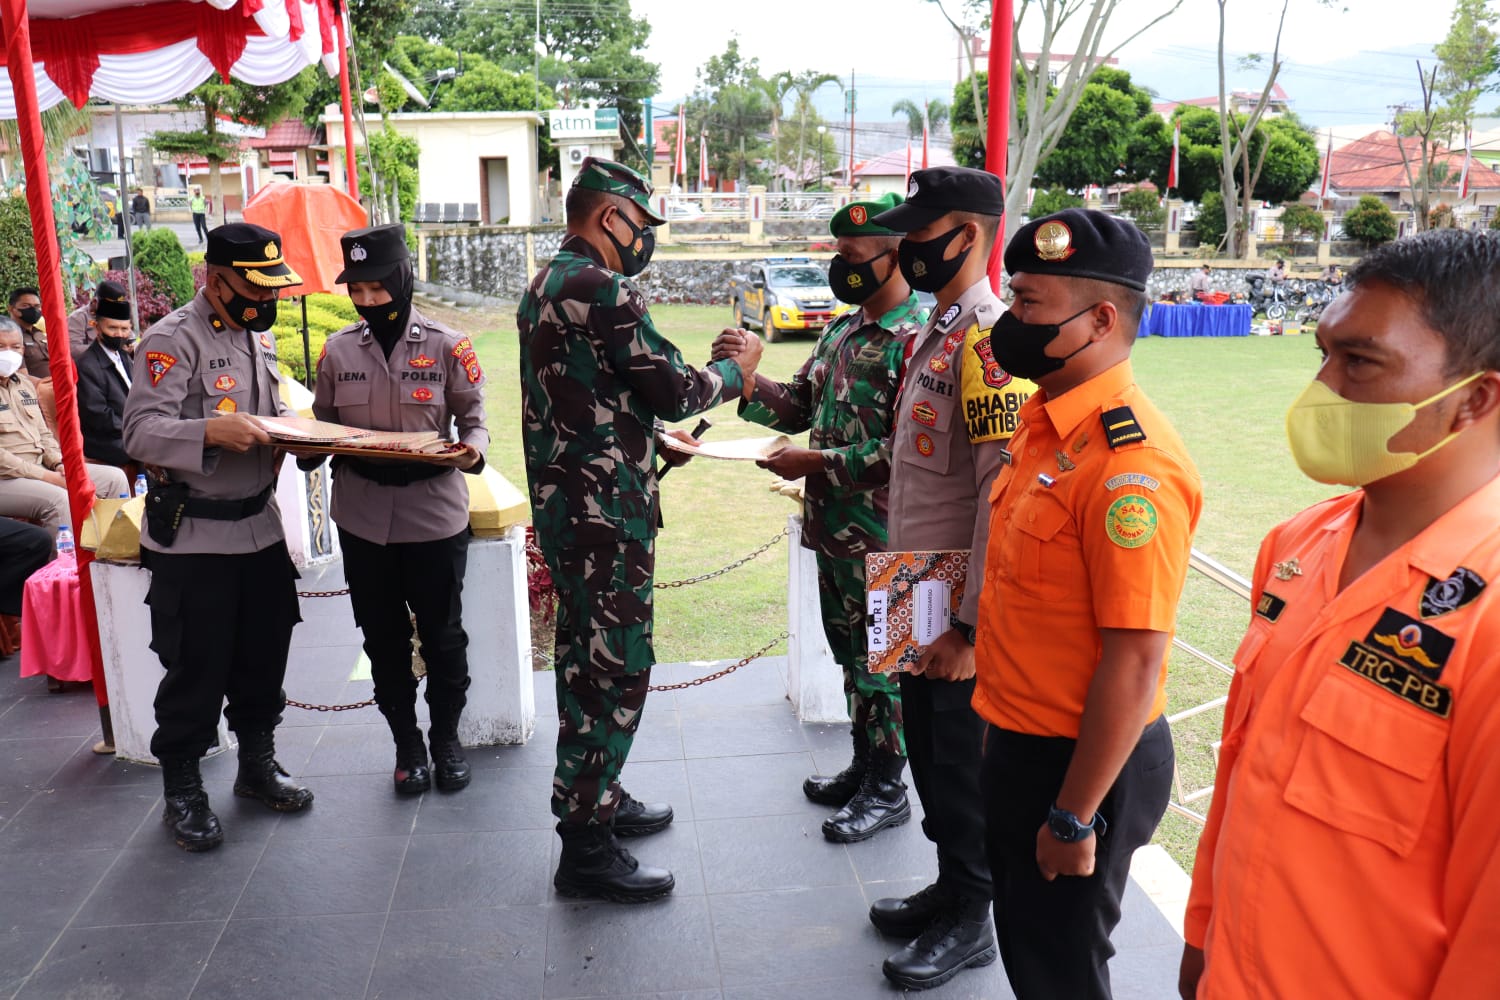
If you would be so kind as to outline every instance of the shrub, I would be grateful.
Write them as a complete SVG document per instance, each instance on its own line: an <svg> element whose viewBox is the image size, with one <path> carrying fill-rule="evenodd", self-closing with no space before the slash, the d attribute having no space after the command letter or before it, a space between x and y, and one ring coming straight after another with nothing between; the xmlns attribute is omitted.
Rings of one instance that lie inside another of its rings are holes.
<svg viewBox="0 0 1500 1000"><path fill-rule="evenodd" d="M327 294L307 295L307 320L309 343L309 352L314 368L328 336L358 320L357 313L347 296ZM305 383L307 373L301 334L302 322L301 301L296 298L286 298L279 304L276 324L272 328L281 365L298 381Z"/></svg>
<svg viewBox="0 0 1500 1000"><path fill-rule="evenodd" d="M1343 230L1348 237L1371 247L1396 239L1397 225L1394 214L1376 196L1366 195L1361 197L1356 207L1343 216Z"/></svg>
<svg viewBox="0 0 1500 1000"><path fill-rule="evenodd" d="M1067 208L1080 207L1084 204L1083 199L1059 187L1038 191L1035 195L1028 213L1029 217L1034 219L1060 211Z"/></svg>
<svg viewBox="0 0 1500 1000"><path fill-rule="evenodd" d="M1224 238L1227 227L1222 197L1218 191L1207 191L1201 196L1196 222L1196 229L1199 237L1200 247L1218 248Z"/></svg>
<svg viewBox="0 0 1500 1000"><path fill-rule="evenodd" d="M1452 207L1441 201L1429 211L1428 222L1430 229L1451 228L1455 227L1455 216Z"/></svg>
<svg viewBox="0 0 1500 1000"><path fill-rule="evenodd" d="M1493 230L1500 230L1500 212L1496 212L1489 220L1488 227Z"/></svg>
<svg viewBox="0 0 1500 1000"><path fill-rule="evenodd" d="M1280 221L1284 238L1293 241L1299 234L1320 238L1324 228L1324 219L1319 211L1309 206L1294 202L1283 205Z"/></svg>
<svg viewBox="0 0 1500 1000"><path fill-rule="evenodd" d="M165 227L133 234L132 244L135 267L147 275L172 298L174 307L182 305L192 298L195 291L193 273L184 250L173 231Z"/></svg>
<svg viewBox="0 0 1500 1000"><path fill-rule="evenodd" d="M1166 210L1162 205L1157 192L1147 189L1137 189L1121 194L1119 205L1121 213L1132 219L1139 227L1160 226L1166 219Z"/></svg>

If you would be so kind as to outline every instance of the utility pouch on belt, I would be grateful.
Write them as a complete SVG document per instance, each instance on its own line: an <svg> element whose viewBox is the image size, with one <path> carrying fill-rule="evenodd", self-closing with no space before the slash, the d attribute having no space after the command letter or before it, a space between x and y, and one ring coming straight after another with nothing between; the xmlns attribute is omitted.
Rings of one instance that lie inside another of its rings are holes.
<svg viewBox="0 0 1500 1000"><path fill-rule="evenodd" d="M187 483L155 483L148 489L145 510L148 533L154 542L164 547L170 547L174 542L188 501L189 489Z"/></svg>

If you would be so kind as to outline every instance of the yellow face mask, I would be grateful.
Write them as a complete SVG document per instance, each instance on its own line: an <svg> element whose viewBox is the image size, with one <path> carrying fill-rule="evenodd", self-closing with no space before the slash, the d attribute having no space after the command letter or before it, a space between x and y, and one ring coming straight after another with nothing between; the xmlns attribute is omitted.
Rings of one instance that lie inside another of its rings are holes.
<svg viewBox="0 0 1500 1000"><path fill-rule="evenodd" d="M1290 407L1286 419L1286 431L1293 456L1304 475L1323 483L1362 486L1410 468L1457 437L1459 432L1451 433L1422 453L1389 451L1389 440L1413 422L1417 412L1483 376L1482 370L1420 402L1372 403L1350 401L1315 379Z"/></svg>

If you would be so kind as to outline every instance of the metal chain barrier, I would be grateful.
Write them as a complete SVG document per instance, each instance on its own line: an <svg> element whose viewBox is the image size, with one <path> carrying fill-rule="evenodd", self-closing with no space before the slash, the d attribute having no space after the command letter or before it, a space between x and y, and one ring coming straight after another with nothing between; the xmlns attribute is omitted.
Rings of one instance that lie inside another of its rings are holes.
<svg viewBox="0 0 1500 1000"><path fill-rule="evenodd" d="M350 594L349 588L344 588L338 590L299 592L296 593L299 598L325 598L343 596Z"/></svg>
<svg viewBox="0 0 1500 1000"><path fill-rule="evenodd" d="M766 654L770 650L789 637L789 632L784 630L778 636L755 652L723 669L701 677L679 683L660 685L650 685L647 690L655 692L678 690L699 686L726 676L734 672Z"/></svg>
<svg viewBox="0 0 1500 1000"><path fill-rule="evenodd" d="M790 533L790 527L781 530L777 535L742 558L733 562L722 568L711 572L681 580L654 584L655 589L672 589L704 582L721 576L748 563L771 549Z"/></svg>
<svg viewBox="0 0 1500 1000"><path fill-rule="evenodd" d="M289 699L285 699L286 706L305 710L323 712L337 712L348 711L376 705L375 699L371 698L362 702L336 705L310 704ZM340 590L297 592L298 598L323 598L343 596L349 593L348 587Z"/></svg>

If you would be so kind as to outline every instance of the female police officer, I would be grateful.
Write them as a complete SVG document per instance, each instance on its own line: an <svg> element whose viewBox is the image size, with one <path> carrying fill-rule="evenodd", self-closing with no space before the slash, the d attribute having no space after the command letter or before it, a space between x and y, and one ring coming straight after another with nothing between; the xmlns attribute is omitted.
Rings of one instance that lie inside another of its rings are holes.
<svg viewBox="0 0 1500 1000"><path fill-rule="evenodd" d="M459 790L467 785L471 775L456 733L469 682L461 600L469 534L467 486L458 470L479 471L489 442L483 399L484 376L469 338L420 314L412 305L413 275L401 225L387 225L347 232L341 239L345 267L337 280L345 284L362 321L330 335L318 364L314 414L321 419L374 430L458 432L456 448L439 463L407 463L336 456L332 516L338 528L354 615L363 632L378 706L390 725L396 746L395 789L403 795L425 792L434 778L440 790ZM412 616L426 662L432 772L415 711L416 680L411 671Z"/></svg>

